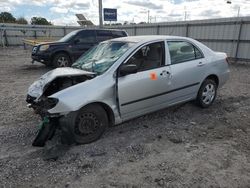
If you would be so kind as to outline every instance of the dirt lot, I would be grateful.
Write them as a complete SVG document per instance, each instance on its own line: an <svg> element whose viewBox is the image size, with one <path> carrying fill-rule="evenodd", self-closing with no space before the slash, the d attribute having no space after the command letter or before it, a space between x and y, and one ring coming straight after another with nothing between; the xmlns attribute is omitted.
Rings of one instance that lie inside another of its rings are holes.
<svg viewBox="0 0 250 188"><path fill-rule="evenodd" d="M213 106L208 109L201 109L192 103L188 103L163 110L138 118L109 129L100 140L91 144L66 147L60 145L58 135L43 148L36 148L31 146L40 120L26 105L25 99L28 86L49 69L39 63L30 65L30 51L25 51L21 48L10 48L6 49L0 48L0 54L0 167L0 187L139 187L234 187L250 187L250 63L234 63L230 64L231 74L230 80L219 92L218 97Z"/></svg>

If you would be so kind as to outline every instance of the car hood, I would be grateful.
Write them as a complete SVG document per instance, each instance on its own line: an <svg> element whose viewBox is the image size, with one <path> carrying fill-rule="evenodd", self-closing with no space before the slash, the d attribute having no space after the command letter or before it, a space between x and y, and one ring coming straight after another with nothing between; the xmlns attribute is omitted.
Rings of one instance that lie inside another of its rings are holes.
<svg viewBox="0 0 250 188"><path fill-rule="evenodd" d="M43 93L46 88L46 86L54 80L59 77L69 77L73 76L90 75L95 75L95 73L89 72L82 70L74 68L68 67L64 67L66 68L57 68L48 72L41 77L30 86L28 90L28 95L29 95L36 98L37 99L42 96Z"/></svg>
<svg viewBox="0 0 250 188"><path fill-rule="evenodd" d="M66 42L52 41L50 42L42 42L37 45L37 46L46 45L52 45L50 46L61 45L66 44Z"/></svg>

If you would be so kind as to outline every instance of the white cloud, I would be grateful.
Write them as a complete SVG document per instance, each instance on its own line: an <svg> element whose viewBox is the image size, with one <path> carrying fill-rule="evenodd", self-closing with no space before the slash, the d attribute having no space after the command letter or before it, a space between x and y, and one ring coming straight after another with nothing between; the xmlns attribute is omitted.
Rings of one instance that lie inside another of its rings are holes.
<svg viewBox="0 0 250 188"><path fill-rule="evenodd" d="M52 22L54 25L61 25L70 26L74 26L78 24L76 24L77 22L77 17L76 19L75 15L68 15L70 16L63 17L63 19L61 18L53 19Z"/></svg>
<svg viewBox="0 0 250 188"><path fill-rule="evenodd" d="M57 7L51 7L50 10L51 12L58 13L67 13L68 11L68 9L67 8Z"/></svg>

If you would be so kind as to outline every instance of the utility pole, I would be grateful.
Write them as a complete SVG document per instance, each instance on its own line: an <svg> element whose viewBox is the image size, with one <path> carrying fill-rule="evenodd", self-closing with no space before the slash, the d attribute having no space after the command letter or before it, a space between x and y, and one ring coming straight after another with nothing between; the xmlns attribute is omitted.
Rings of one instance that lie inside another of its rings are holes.
<svg viewBox="0 0 250 188"><path fill-rule="evenodd" d="M103 10L102 5L102 0L99 0L99 27L102 28L103 26L103 18L102 14Z"/></svg>
<svg viewBox="0 0 250 188"><path fill-rule="evenodd" d="M150 23L150 10L148 10L147 14L148 12L148 23Z"/></svg>
<svg viewBox="0 0 250 188"><path fill-rule="evenodd" d="M186 5L185 7L184 5L184 21L186 21L187 17Z"/></svg>
<svg viewBox="0 0 250 188"><path fill-rule="evenodd" d="M238 10L237 17L241 16L240 15L240 6L238 6Z"/></svg>
<svg viewBox="0 0 250 188"><path fill-rule="evenodd" d="M240 15L240 5L238 5L237 17L241 16ZM232 4L232 2L233 1L229 0L225 3L230 4Z"/></svg>

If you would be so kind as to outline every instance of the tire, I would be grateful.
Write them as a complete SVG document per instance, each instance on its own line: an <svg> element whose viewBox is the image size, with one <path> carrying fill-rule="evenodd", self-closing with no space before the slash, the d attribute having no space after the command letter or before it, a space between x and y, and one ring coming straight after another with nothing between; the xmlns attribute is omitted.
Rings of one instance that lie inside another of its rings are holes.
<svg viewBox="0 0 250 188"><path fill-rule="evenodd" d="M52 62L52 66L55 68L62 67L67 67L71 66L71 61L69 56L65 53L59 53L55 55Z"/></svg>
<svg viewBox="0 0 250 188"><path fill-rule="evenodd" d="M108 125L108 117L106 112L100 105L94 104L90 104L92 105L88 105L77 112L71 116L67 117L72 119L69 121L67 121L72 123L68 124L68 129L73 138L75 143L81 144L85 144L93 142L99 139L102 135L106 129Z"/></svg>
<svg viewBox="0 0 250 188"><path fill-rule="evenodd" d="M206 79L202 84L198 92L197 99L196 97L196 102L199 106L203 108L207 108L212 105L217 95L217 87L218 87L215 81L210 79Z"/></svg>

